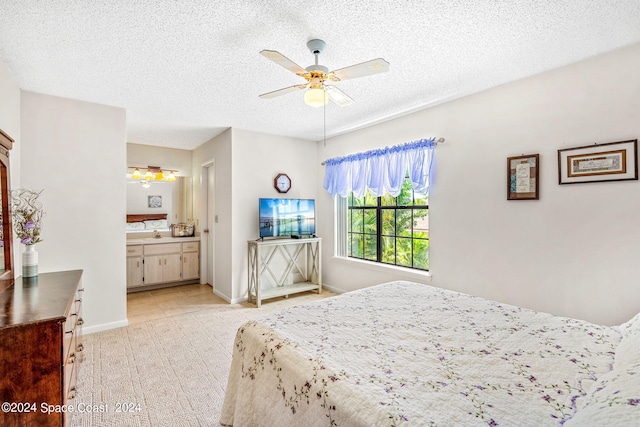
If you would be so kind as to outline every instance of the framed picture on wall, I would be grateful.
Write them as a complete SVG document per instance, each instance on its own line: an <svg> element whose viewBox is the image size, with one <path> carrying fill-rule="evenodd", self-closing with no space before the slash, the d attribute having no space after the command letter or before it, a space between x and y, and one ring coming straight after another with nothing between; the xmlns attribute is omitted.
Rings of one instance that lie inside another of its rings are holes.
<svg viewBox="0 0 640 427"><path fill-rule="evenodd" d="M585 183L607 181L638 180L637 151L637 139L600 144L558 150L558 160L559 184Z"/></svg>
<svg viewBox="0 0 640 427"><path fill-rule="evenodd" d="M539 200L539 154L530 154L528 155L516 156L507 158L507 200Z"/></svg>
<svg viewBox="0 0 640 427"><path fill-rule="evenodd" d="M152 195L148 196L148 207L151 208L158 208L162 207L162 196L158 195Z"/></svg>

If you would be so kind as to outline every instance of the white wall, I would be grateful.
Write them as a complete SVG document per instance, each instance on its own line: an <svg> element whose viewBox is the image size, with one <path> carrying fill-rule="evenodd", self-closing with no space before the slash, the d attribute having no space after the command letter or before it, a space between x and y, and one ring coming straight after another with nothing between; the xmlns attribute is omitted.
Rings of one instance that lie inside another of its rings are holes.
<svg viewBox="0 0 640 427"><path fill-rule="evenodd" d="M124 109L23 91L21 101L22 187L38 190L44 189L41 198L46 214L43 220L42 242L37 245L40 272L83 269L83 285L85 289L83 304L83 316L88 332L126 325L125 215L126 209L126 115Z"/></svg>
<svg viewBox="0 0 640 427"><path fill-rule="evenodd" d="M640 287L637 282L640 271L640 181L558 185L557 149L638 138L640 134L640 44L582 62L470 96L349 134L327 140L327 148L318 144L321 159L433 136L446 138L446 143L437 147L437 170L430 198L431 260L432 284L534 309L606 324L618 324L640 311ZM323 277L327 283L344 290L350 290L392 279L396 276L333 258L332 229L324 233L325 240ZM506 201L506 157L532 153L540 153L540 201ZM332 227L333 203L324 189L319 199L319 215L323 228Z"/></svg>
<svg viewBox="0 0 640 427"><path fill-rule="evenodd" d="M315 199L318 191L317 175L313 173L319 165L317 149L314 142L306 140L233 129L233 200L232 248L233 256L232 271L233 301L246 300L248 287L247 266L247 240L256 240L259 236L258 207L258 199L266 197L278 197ZM292 181L291 190L285 194L279 194L272 184L277 173L287 173Z"/></svg>

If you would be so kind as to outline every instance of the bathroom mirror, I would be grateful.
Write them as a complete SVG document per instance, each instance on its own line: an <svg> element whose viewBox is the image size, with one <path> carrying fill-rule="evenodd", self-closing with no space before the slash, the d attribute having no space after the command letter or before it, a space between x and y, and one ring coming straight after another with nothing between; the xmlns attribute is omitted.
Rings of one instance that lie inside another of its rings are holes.
<svg viewBox="0 0 640 427"><path fill-rule="evenodd" d="M175 181L171 182L163 181L149 181L149 187L145 188L140 180L128 179L127 188L127 215L167 214L167 227L172 224L185 223L193 218L193 192L192 177L177 176ZM128 224L127 233L153 232L153 230L144 228L144 224ZM167 228L159 231L168 231Z"/></svg>

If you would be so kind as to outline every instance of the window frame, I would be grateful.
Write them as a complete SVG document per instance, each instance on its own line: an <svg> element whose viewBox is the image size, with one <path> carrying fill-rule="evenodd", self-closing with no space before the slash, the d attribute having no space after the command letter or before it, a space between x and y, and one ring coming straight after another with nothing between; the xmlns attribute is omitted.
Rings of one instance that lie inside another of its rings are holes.
<svg viewBox="0 0 640 427"><path fill-rule="evenodd" d="M425 236L416 236L414 214L416 210L427 210L426 218L428 218L429 204L428 195L417 195L425 200L426 204L416 204L416 194L411 188L411 203L406 205L398 205L398 198L394 198L394 204L385 204L383 196L375 197L375 205L364 203L360 206L352 206L353 194L346 198L338 197L336 217L336 229L339 237L337 241L337 253L341 256L353 260L374 263L378 265L403 268L418 272L429 273L430 267L429 257L430 241L429 227ZM362 230L354 232L350 227L350 219L355 211L362 211L363 218L367 209L375 212L376 222L375 233L365 232L365 225L363 220ZM352 255L352 241L351 237L354 233L361 236L364 240L367 236L375 236L376 242L376 249L375 260L366 255L363 242L362 257ZM403 236L397 229L398 210L411 211L411 221L410 236ZM411 255L410 264L398 262L397 239L408 239ZM426 267L420 266L420 262L416 263L415 252L416 241L426 241L427 251ZM393 234L386 234L383 228L383 214L390 211L394 214L394 227ZM384 259L383 242L385 238L394 239L393 262ZM358 198L364 201L373 196L368 195Z"/></svg>

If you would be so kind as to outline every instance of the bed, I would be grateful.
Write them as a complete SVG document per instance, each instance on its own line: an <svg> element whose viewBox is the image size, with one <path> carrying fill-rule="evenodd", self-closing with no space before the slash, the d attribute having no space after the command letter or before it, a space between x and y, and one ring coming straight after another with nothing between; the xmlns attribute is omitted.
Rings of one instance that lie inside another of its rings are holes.
<svg viewBox="0 0 640 427"><path fill-rule="evenodd" d="M161 231L170 231L170 226L167 219L167 213L162 214L127 214L126 219L127 223L126 228L127 233Z"/></svg>
<svg viewBox="0 0 640 427"><path fill-rule="evenodd" d="M262 316L241 326L236 335L229 378L220 421L222 426L474 426L530 426L640 425L640 314L621 326L609 327L534 311L404 280L367 288Z"/></svg>

